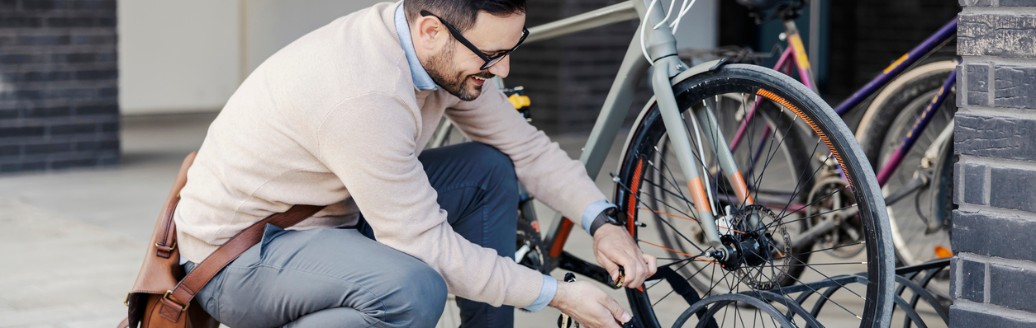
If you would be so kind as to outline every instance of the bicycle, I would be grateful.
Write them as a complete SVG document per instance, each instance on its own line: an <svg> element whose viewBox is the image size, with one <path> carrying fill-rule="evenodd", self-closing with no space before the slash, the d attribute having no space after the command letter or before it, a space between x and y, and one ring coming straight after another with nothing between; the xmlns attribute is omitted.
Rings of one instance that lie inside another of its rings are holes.
<svg viewBox="0 0 1036 328"><path fill-rule="evenodd" d="M654 96L642 109L625 144L615 181L615 202L627 229L644 251L659 258L659 272L641 287L626 290L636 326L659 327L672 323L678 326L694 318L710 326L750 322L765 326L833 326L888 327L891 314L894 261L884 203L869 164L848 128L816 94L789 77L769 69L719 60L688 68L678 59L672 32L690 7L685 1L677 11L631 0L529 29L527 44L620 21L637 19L641 21L580 157L592 178L598 176L610 145L614 143L640 77L649 76ZM519 246L539 247L540 260L532 264L544 273L562 267L610 286L606 270L563 251L574 222L557 216L540 244ZM812 238L798 238L812 217L836 212L860 224L858 240L817 250ZM763 118L746 127L746 140L763 142L763 152L731 151L722 134L732 118L750 111ZM853 261L836 262L816 256L830 250L856 253ZM662 246L664 235L681 237L672 247ZM700 294L687 281L707 284ZM531 204L525 199L518 211L529 212ZM811 140L804 136L806 130L817 136ZM816 181L841 181L820 185ZM665 25L676 12L672 25Z"/></svg>
<svg viewBox="0 0 1036 328"><path fill-rule="evenodd" d="M952 138L957 60L937 54L956 36L957 19L953 18L908 52L901 56L848 98L835 107L835 112L844 118L858 108L864 109L862 121L856 130L856 136L872 166L880 169L875 172L884 195L891 224L891 234L898 264L909 267L920 267L933 261L953 257L948 235L951 227L953 157ZM787 42L773 68L794 77L816 92L813 73L795 22L807 0L790 0L764 7L750 8L757 20L780 18L785 29L780 40ZM814 240L826 245L852 242L860 228L857 223L842 218L835 212L810 221L800 240ZM926 279L921 286L936 298L925 300L944 322L948 321L949 293L949 271L943 271L932 279ZM733 152L740 145L745 127L753 124L750 112L737 119L736 133L727 136ZM854 252L829 251L830 255L841 258L852 257ZM923 321L911 318L915 324Z"/></svg>

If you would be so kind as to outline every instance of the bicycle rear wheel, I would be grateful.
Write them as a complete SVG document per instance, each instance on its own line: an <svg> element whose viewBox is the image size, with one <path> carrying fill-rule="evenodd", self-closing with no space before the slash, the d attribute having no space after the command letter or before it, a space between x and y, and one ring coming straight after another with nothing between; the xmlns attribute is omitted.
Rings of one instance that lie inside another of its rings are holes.
<svg viewBox="0 0 1036 328"><path fill-rule="evenodd" d="M917 137L917 141L883 187L883 191L890 196L900 194L919 181L928 181L896 202L887 204L892 229L891 234L898 259L905 266L916 265L940 258L952 256L949 233L952 208L952 140L939 140L940 134L952 124L956 108L954 95L950 93L941 108L935 110L928 125ZM879 168L890 159L933 97L938 93L944 82L957 65L955 60L941 60L916 67L891 82L875 99L867 109L857 133L857 138L874 167ZM929 221L941 222L936 229L929 228ZM933 145L938 149L932 154L927 154Z"/></svg>
<svg viewBox="0 0 1036 328"><path fill-rule="evenodd" d="M883 202L870 166L844 124L821 99L797 82L781 74L757 66L732 64L678 81L673 90L689 131L694 131L689 108L706 108L718 117L731 117L727 112L756 106L766 119L766 129L748 129L745 139L750 151L735 151L736 161L755 205L738 201L730 184L721 182L732 172L719 172L713 136L692 137L698 163L707 179L723 244L733 256L715 259L712 249L697 232L702 230L676 160L663 151L668 137L658 109L653 104L641 114L626 145L618 179L616 202L627 218L627 227L643 251L659 258L659 273L639 288L626 290L631 306L641 324L656 327L678 324L692 314L706 315L699 323L733 326L829 325L834 326L888 327L891 308L893 257ZM716 99L743 99L741 109L718 105ZM778 156L806 153L807 159L784 160ZM796 136L802 131L813 131L819 136L803 140ZM764 225L750 230L749 218L759 218ZM834 243L821 241L832 235L843 237ZM679 242L665 241L678 237Z"/></svg>

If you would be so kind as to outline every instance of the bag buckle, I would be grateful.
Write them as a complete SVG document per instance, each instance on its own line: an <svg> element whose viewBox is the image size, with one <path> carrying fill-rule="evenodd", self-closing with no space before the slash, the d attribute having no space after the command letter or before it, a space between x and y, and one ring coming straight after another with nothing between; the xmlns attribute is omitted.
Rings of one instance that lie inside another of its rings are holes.
<svg viewBox="0 0 1036 328"><path fill-rule="evenodd" d="M168 259L172 256L172 252L177 248L177 243L174 241L171 245L167 246L160 243L155 243L156 251L156 256Z"/></svg>
<svg viewBox="0 0 1036 328"><path fill-rule="evenodd" d="M177 245L176 241L174 241L171 245L167 246L157 242L155 244L156 247L162 250L171 252L171 251L176 249Z"/></svg>
<svg viewBox="0 0 1036 328"><path fill-rule="evenodd" d="M181 307L181 312L186 312L190 304L182 305L175 301L170 297L172 293L172 290L168 290L163 294L163 299L168 301L176 305Z"/></svg>

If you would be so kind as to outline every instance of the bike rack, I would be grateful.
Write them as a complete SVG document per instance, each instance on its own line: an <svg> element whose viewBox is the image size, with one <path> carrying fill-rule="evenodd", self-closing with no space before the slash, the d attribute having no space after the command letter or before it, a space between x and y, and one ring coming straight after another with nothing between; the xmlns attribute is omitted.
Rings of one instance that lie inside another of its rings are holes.
<svg viewBox="0 0 1036 328"><path fill-rule="evenodd" d="M681 327L693 315L698 316L699 326L715 327L715 315L720 309L733 303L745 304L768 314L783 327L794 327L796 318L810 327L823 327L815 318L828 303L827 301L831 295L854 284L865 284L868 280L864 274L834 276L823 281L805 284L798 284L780 288L777 294L776 290L764 291L754 291L710 296L693 303L679 317L673 327ZM908 328L912 326L926 328L928 325L917 309L918 304L925 304L935 310L943 326L948 325L949 295L940 296L927 288L935 278L948 273L950 259L940 259L919 265L897 268L895 279L897 286L894 296L894 319L898 319L897 313L902 314L903 327ZM787 311L778 310L774 304L782 305Z"/></svg>

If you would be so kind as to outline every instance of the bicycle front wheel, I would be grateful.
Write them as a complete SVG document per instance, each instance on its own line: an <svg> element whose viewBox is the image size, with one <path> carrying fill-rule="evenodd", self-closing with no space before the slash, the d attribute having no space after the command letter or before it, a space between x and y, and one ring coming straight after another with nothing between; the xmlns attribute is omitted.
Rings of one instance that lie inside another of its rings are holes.
<svg viewBox="0 0 1036 328"><path fill-rule="evenodd" d="M624 150L615 199L627 219L627 227L643 251L659 258L658 273L641 287L627 290L629 301L641 325L658 327L684 323L723 326L835 326L888 327L891 314L894 260L884 206L873 172L848 129L821 99L797 82L781 74L757 66L732 64L679 81L672 89L691 136L694 154L709 195L709 200L727 256L721 257L707 241L678 162L666 152L668 135L657 106L649 106L638 119ZM762 124L745 124L740 145L733 152L740 176L744 178L750 201L739 200L733 183L726 182L734 172L721 172L717 138L729 139L736 131L725 131L719 118L711 129L695 129L692 111L710 110L716 118L731 117L742 120L753 110ZM721 106L722 99L740 99L740 106ZM714 131L711 137L693 131ZM784 159L788 156L805 156L809 158ZM800 136L811 130L813 137Z"/></svg>

